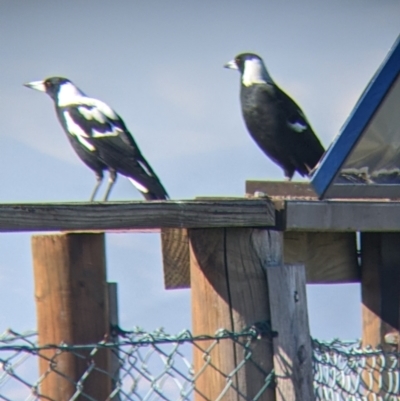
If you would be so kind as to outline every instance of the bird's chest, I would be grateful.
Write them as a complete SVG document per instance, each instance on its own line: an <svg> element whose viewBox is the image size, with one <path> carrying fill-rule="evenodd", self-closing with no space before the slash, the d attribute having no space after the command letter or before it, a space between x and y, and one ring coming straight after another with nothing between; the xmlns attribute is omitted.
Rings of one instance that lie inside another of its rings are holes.
<svg viewBox="0 0 400 401"><path fill-rule="evenodd" d="M247 127L251 134L267 136L276 136L282 128L282 124L281 111L279 105L274 96L273 90L264 90L250 89L241 91L241 104L243 117Z"/></svg>

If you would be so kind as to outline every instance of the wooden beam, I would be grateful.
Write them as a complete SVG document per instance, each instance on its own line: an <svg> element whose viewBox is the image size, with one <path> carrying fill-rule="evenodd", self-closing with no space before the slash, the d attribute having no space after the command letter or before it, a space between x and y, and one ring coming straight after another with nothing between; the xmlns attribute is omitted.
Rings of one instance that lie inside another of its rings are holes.
<svg viewBox="0 0 400 401"><path fill-rule="evenodd" d="M223 227L227 226L236 227L266 227L275 225L275 214L273 204L267 200L256 200L242 199L225 201L212 200L206 201L160 201L112 202L48 204L0 204L0 232L75 230L83 231L142 228L190 228Z"/></svg>
<svg viewBox="0 0 400 401"><path fill-rule="evenodd" d="M317 195L312 187L308 182L280 181L265 181L247 180L246 183L246 194L252 197L255 193L259 192L263 193L270 197L275 198L300 198L317 199Z"/></svg>
<svg viewBox="0 0 400 401"><path fill-rule="evenodd" d="M60 345L62 343L74 345L94 344L104 339L109 332L109 318L108 320L104 234L63 234L61 235L49 235L33 236L32 243L39 346L50 344ZM45 375L40 385L40 395L47 399L62 401L70 400L78 390L83 392L91 399L106 400L111 392L111 381L109 376L99 371L109 372L109 350L98 350L94 356L89 356L90 350L80 350L75 353L67 352L57 354L56 349L40 350L39 366L41 375ZM78 389L77 383L89 367L88 360L93 360L96 367L82 383L82 390Z"/></svg>
<svg viewBox="0 0 400 401"><path fill-rule="evenodd" d="M308 284L328 284L360 282L360 270L357 259L356 233L330 232L303 232L291 231L284 233L284 262L288 264L304 264L306 271L306 279ZM162 245L165 289L175 289L190 288L189 246L186 229L162 229Z"/></svg>
<svg viewBox="0 0 400 401"><path fill-rule="evenodd" d="M362 338L363 346L381 347L386 350L400 350L399 344L395 344L386 342L385 338L398 337L400 329L400 233L362 233L361 237L362 263L362 294L363 334Z"/></svg>
<svg viewBox="0 0 400 401"><path fill-rule="evenodd" d="M186 229L167 229L161 229L161 238L163 262L164 284L166 289L175 289L190 288L190 269L189 246L189 241Z"/></svg>
<svg viewBox="0 0 400 401"><path fill-rule="evenodd" d="M306 272L306 280L308 284L325 284L348 283L360 282L360 269L358 265L357 255L356 234L351 232L346 233L342 232L304 232L290 231L284 233L284 258L285 264L304 264Z"/></svg>
<svg viewBox="0 0 400 401"><path fill-rule="evenodd" d="M269 301L265 270L268 264L278 264L282 259L282 248L273 241L276 233L258 229L242 229L229 228L225 229L189 229L191 271L193 335L205 334L214 335L217 330L223 328L238 332L255 323L270 319ZM194 366L196 378L195 383L195 400L216 400L225 391L223 399L231 400L242 399L253 399L262 388L267 375L273 367L271 338L267 336L265 338L255 341L252 346L252 361L247 361L237 372L233 373L240 363L244 361L245 353L243 347L230 340L220 340L216 346L211 348L213 341L203 341L194 347ZM275 400L274 388L268 388L256 399L264 401Z"/></svg>
<svg viewBox="0 0 400 401"><path fill-rule="evenodd" d="M279 228L285 231L378 231L386 232L400 230L400 201L375 201L363 200L353 201L331 200L326 201L302 200L283 200L282 225L276 226L275 208L272 201L267 199L214 200L132 202L44 204L0 204L0 232L43 231L65 230L70 231L123 230L135 229L180 228L255 227Z"/></svg>
<svg viewBox="0 0 400 401"><path fill-rule="evenodd" d="M277 401L295 400L300 401L304 400L311 401L315 399L313 384L312 355L312 346L308 320L305 271L304 266L300 265L285 265L266 268L270 303L272 328L279 334L273 340L275 373L277 378L276 397Z"/></svg>
<svg viewBox="0 0 400 401"><path fill-rule="evenodd" d="M285 204L284 231L291 231L382 231L400 231L400 202L396 201L367 201L369 200L348 201L338 200L316 201L285 200Z"/></svg>
<svg viewBox="0 0 400 401"><path fill-rule="evenodd" d="M400 233L362 233L361 238L362 264L362 322L363 326L362 339L363 347L369 346L386 351L399 351L400 347L395 338L399 338L400 324ZM370 389L378 398L385 399L392 379L387 367L391 365L393 361L388 353L378 358L373 356L366 359L366 368L363 373L362 378L367 384Z"/></svg>

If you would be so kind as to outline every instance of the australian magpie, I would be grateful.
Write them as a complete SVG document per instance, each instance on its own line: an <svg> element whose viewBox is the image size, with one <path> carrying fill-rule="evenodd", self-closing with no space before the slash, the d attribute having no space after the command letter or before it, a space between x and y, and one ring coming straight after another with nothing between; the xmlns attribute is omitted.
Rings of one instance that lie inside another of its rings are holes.
<svg viewBox="0 0 400 401"><path fill-rule="evenodd" d="M23 84L27 87L47 93L53 99L58 118L67 135L72 146L83 162L95 172L97 181L90 200L93 201L103 179L103 171L109 170L109 182L104 199L106 201L119 173L127 177L143 195L148 200L167 199L168 195L156 174L141 153L139 148L119 115L104 102L87 96L68 79L60 77L51 77L41 81L37 81Z"/></svg>
<svg viewBox="0 0 400 401"><path fill-rule="evenodd" d="M223 67L240 71L241 77L241 85L240 96L242 112L245 123L250 134L258 145L266 155L283 169L286 179L291 180L296 170L302 176L310 174L324 153L324 149L299 106L284 92L274 83L265 66L263 61L258 55L250 53L244 53L238 55Z"/></svg>

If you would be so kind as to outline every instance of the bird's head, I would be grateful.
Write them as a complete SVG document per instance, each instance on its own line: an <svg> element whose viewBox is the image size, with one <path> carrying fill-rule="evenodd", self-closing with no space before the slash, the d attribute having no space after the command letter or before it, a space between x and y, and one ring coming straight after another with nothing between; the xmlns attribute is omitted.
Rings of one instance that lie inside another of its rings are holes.
<svg viewBox="0 0 400 401"><path fill-rule="evenodd" d="M68 79L63 77L51 77L41 81L35 81L23 84L26 87L47 93L58 105L68 104L73 99L79 96L85 95Z"/></svg>
<svg viewBox="0 0 400 401"><path fill-rule="evenodd" d="M252 53L243 53L236 56L235 58L224 65L225 68L237 70L241 73L242 84L246 86L250 86L254 84L267 83L273 83L272 79L269 74L267 70L261 57L256 54Z"/></svg>

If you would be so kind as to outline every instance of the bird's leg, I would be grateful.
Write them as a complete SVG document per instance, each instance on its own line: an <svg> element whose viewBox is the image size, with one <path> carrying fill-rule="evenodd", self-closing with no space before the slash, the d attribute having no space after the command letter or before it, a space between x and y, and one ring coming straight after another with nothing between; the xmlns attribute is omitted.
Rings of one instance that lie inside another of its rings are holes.
<svg viewBox="0 0 400 401"><path fill-rule="evenodd" d="M112 188L116 180L117 176L117 174L115 170L111 169L109 171L109 183L104 197L103 201L107 201Z"/></svg>
<svg viewBox="0 0 400 401"><path fill-rule="evenodd" d="M96 174L96 178L97 182L91 196L90 200L91 202L94 201L95 197L100 186L103 180L103 172L101 171L96 171L95 174Z"/></svg>

